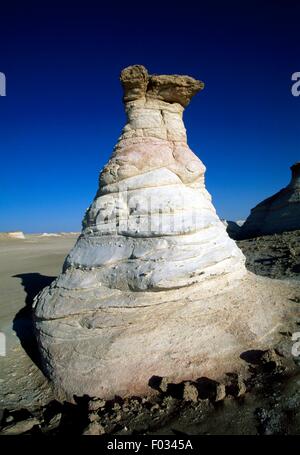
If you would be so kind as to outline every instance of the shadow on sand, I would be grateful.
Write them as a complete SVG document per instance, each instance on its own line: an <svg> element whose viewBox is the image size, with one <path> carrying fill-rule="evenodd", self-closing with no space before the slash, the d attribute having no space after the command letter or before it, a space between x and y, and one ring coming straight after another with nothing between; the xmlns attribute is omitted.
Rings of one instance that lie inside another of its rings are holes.
<svg viewBox="0 0 300 455"><path fill-rule="evenodd" d="M42 275L39 273L25 273L12 276L21 279L21 284L26 292L25 305L15 316L13 320L13 329L18 337L24 350L34 363L38 366L40 366L39 353L34 331L32 308L34 298L44 287L49 286L56 277Z"/></svg>

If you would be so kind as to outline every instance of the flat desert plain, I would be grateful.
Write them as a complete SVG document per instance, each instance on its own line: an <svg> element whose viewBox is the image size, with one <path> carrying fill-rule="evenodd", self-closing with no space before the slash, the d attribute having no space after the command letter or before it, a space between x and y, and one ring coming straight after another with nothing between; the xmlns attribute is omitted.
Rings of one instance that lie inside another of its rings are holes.
<svg viewBox="0 0 300 455"><path fill-rule="evenodd" d="M30 316L33 298L39 291L49 284L60 272L65 257L76 241L78 234L65 234L58 236L33 235L26 235L26 239L0 239L0 330L6 337L6 355L0 357L1 370L0 377L0 409L7 408L31 407L48 401L51 396L51 391L48 382L35 364L38 355L32 329L32 324Z"/></svg>

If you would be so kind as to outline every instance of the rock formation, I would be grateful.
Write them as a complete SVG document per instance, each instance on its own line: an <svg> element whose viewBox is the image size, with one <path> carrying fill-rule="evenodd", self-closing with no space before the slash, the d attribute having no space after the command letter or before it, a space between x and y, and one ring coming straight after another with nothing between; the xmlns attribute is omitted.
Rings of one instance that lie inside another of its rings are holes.
<svg viewBox="0 0 300 455"><path fill-rule="evenodd" d="M25 239L25 236L23 232L21 231L14 231L12 232L0 232L0 239Z"/></svg>
<svg viewBox="0 0 300 455"><path fill-rule="evenodd" d="M148 390L148 382L152 376L168 376L172 382L208 375L217 377L229 368L236 366L241 352L252 346L268 344L268 337L278 322L278 315L287 311L278 288L269 286L266 296L264 279L257 279L246 272L244 256L227 234L225 226L218 218L204 183L205 166L188 147L182 115L191 98L203 88L203 83L187 76L151 76L143 66L136 65L124 69L121 74L127 121L109 162L100 174L98 191L84 218L82 233L65 261L62 274L47 288L42 291L35 302L35 323L45 372L53 381L58 390L63 390L68 397L85 394L106 398L116 395L145 394ZM285 301L290 295L290 289L283 289ZM258 297L264 296L263 308Z"/></svg>
<svg viewBox="0 0 300 455"><path fill-rule="evenodd" d="M287 231L300 230L300 161L291 166L292 176L291 180L288 186L279 191L279 192L263 201L251 210L251 213L242 227L239 233L239 237L245 239L270 234L281 233Z"/></svg>

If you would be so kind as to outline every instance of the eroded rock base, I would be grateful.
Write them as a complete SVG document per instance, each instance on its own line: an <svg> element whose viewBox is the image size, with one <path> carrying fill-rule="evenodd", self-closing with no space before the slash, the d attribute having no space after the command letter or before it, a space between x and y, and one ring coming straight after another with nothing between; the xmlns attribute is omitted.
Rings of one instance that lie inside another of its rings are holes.
<svg viewBox="0 0 300 455"><path fill-rule="evenodd" d="M46 364L46 369L58 393L69 391L63 396L70 400L76 395L80 396L85 394L110 399L117 395L124 397L132 395L147 395L149 379L154 376L168 377L174 382L206 376L217 380L227 371L239 371L244 363L239 357L242 352L252 349L268 349L276 344L280 331L287 331L289 326L294 326L299 316L299 304L297 300L300 285L256 276L249 272L235 287L230 282L225 287L223 280L221 291L217 292L218 286L211 288L198 287L190 288L185 295L183 290L174 291L169 302L164 301L160 304L123 308L107 308L53 320L37 320L38 329L41 334L40 345L43 350L51 344L50 362Z"/></svg>

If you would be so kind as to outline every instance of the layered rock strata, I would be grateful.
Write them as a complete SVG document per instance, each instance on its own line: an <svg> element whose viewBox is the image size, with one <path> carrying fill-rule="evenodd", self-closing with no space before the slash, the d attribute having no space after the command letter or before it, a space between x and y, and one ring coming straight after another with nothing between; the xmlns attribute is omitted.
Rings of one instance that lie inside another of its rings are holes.
<svg viewBox="0 0 300 455"><path fill-rule="evenodd" d="M268 304L263 309L258 297L263 293L264 283L248 276L244 265L245 259L233 240L228 237L225 227L216 214L204 181L205 166L188 146L182 115L191 98L203 88L203 83L187 76L151 76L143 66L136 65L124 69L121 74L127 121L110 160L100 174L99 189L84 218L82 232L76 244L65 260L62 274L37 297L35 311L36 327L45 371L57 388L69 396L86 394L108 398L117 394L123 396L148 392L148 380L153 376L168 376L174 381L194 378L207 374L214 378L236 361L243 349L265 338L278 323L277 315L269 314L267 324L265 316ZM280 294L270 287L273 308L284 308Z"/></svg>
<svg viewBox="0 0 300 455"><path fill-rule="evenodd" d="M300 230L300 161L291 166L292 175L289 185L281 190L279 192L263 201L251 210L251 213L242 227L239 233L239 238L243 239L289 231Z"/></svg>

